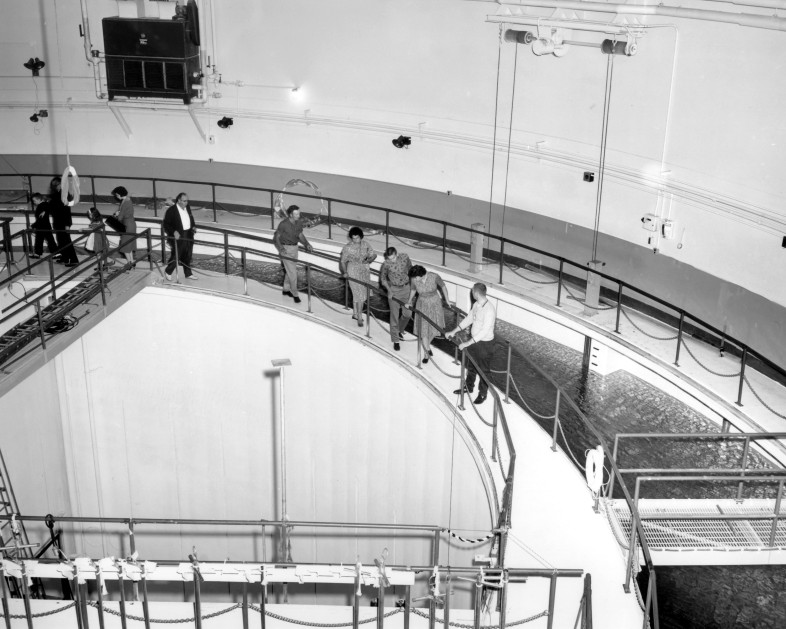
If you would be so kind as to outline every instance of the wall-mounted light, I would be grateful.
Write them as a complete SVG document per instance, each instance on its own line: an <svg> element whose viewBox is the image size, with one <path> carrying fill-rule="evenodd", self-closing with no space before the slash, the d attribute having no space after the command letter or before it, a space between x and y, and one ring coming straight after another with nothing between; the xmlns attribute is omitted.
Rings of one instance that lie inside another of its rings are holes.
<svg viewBox="0 0 786 629"><path fill-rule="evenodd" d="M233 125L233 119L225 116L219 120L217 121L217 125L221 128L223 129L227 129L231 126Z"/></svg>
<svg viewBox="0 0 786 629"><path fill-rule="evenodd" d="M39 122L39 119L48 117L48 110L44 109L42 109L35 113L29 118L31 122L35 123Z"/></svg>
<svg viewBox="0 0 786 629"><path fill-rule="evenodd" d="M402 148L408 148L411 144L411 137L407 136L400 135L397 139L392 140L392 144L397 148L401 149Z"/></svg>
<svg viewBox="0 0 786 629"><path fill-rule="evenodd" d="M37 57L31 58L26 62L22 65L27 69L31 70L33 76L39 76L39 71L45 67L46 63Z"/></svg>

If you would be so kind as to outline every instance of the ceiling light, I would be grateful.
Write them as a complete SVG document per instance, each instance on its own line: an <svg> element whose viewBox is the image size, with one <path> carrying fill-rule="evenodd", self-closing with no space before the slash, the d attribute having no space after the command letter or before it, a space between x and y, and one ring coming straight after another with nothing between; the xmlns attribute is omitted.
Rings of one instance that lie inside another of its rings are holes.
<svg viewBox="0 0 786 629"><path fill-rule="evenodd" d="M397 139L392 140L392 144L397 148L401 149L402 148L408 148L411 144L411 137L407 136L400 135Z"/></svg>
<svg viewBox="0 0 786 629"><path fill-rule="evenodd" d="M223 129L227 129L231 126L233 125L233 119L225 116L219 120L217 121L217 125L221 128Z"/></svg>

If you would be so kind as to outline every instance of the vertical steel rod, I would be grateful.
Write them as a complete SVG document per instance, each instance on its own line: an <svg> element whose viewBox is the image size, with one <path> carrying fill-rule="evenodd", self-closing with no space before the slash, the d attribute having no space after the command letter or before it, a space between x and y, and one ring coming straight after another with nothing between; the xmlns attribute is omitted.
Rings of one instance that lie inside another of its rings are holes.
<svg viewBox="0 0 786 629"><path fill-rule="evenodd" d="M212 202L213 220L215 224L217 222L216 199L216 188L215 184L211 184L212 198Z"/></svg>
<svg viewBox="0 0 786 629"><path fill-rule="evenodd" d="M493 411L492 438L492 445L491 460L495 462L497 461L498 439L497 429L498 423L498 408L496 398L493 398L494 402Z"/></svg>
<svg viewBox="0 0 786 629"><path fill-rule="evenodd" d="M91 191L92 205L95 206L97 205L96 189L95 182L95 177L91 175L90 177L91 185Z"/></svg>
<svg viewBox="0 0 786 629"><path fill-rule="evenodd" d="M679 367L679 362L680 352L682 341L683 330L684 316L684 311L680 311L680 315L678 331L677 342L676 354L675 358L674 365Z"/></svg>
<svg viewBox="0 0 786 629"><path fill-rule="evenodd" d="M328 214L328 239L332 241L332 202L329 198L327 202Z"/></svg>
<svg viewBox="0 0 786 629"><path fill-rule="evenodd" d="M371 311L370 300L371 294L370 289L368 285L365 286L366 292L366 337L369 338L371 337Z"/></svg>
<svg viewBox="0 0 786 629"><path fill-rule="evenodd" d="M118 582L120 598L120 603L119 607L121 624L121 629L127 629L126 607L126 603L125 590L124 580L120 571L119 570Z"/></svg>
<svg viewBox="0 0 786 629"><path fill-rule="evenodd" d="M0 555L0 591L2 603L3 615L6 629L11 629L11 621L8 603L8 596L6 578L3 566L3 557Z"/></svg>
<svg viewBox="0 0 786 629"><path fill-rule="evenodd" d="M561 294L562 290L563 276L564 260L560 258L560 262L558 278L558 289L557 300L556 304L559 308L561 304Z"/></svg>
<svg viewBox="0 0 786 629"><path fill-rule="evenodd" d="M442 267L446 266L446 260L447 238L446 240L447 223L443 223L442 246Z"/></svg>
<svg viewBox="0 0 786 629"><path fill-rule="evenodd" d="M152 180L153 198L153 204L154 216L157 217L158 215L158 206L157 187L157 183L155 179Z"/></svg>
<svg viewBox="0 0 786 629"><path fill-rule="evenodd" d="M558 387L555 403L554 419L553 436L551 448L555 453L557 450L557 438L559 423L559 416L561 396L561 389Z"/></svg>
<svg viewBox="0 0 786 629"><path fill-rule="evenodd" d="M499 629L505 629L507 623L506 620L507 596L508 582L508 571L503 569L502 578L502 587L500 592L499 611Z"/></svg>
<svg viewBox="0 0 786 629"><path fill-rule="evenodd" d="M511 369L512 347L510 341L507 341L507 359L506 374L505 393L504 402L508 404L510 403L509 396L509 392L511 377Z"/></svg>
<svg viewBox="0 0 786 629"><path fill-rule="evenodd" d="M224 239L224 259L225 275L229 275L229 264L230 260L229 251L229 235L225 231L223 241Z"/></svg>
<svg viewBox="0 0 786 629"><path fill-rule="evenodd" d="M633 568L633 563L636 557L636 533L637 511L640 488L640 479L636 478L634 500L632 505L631 520L631 530L629 542L627 567L625 580L623 587L626 593L630 593L630 584Z"/></svg>
<svg viewBox="0 0 786 629"><path fill-rule="evenodd" d="M473 625L474 629L480 629L482 609L482 594L483 590L482 579L482 574L477 574L476 579L474 597L474 608Z"/></svg>
<svg viewBox="0 0 786 629"><path fill-rule="evenodd" d="M73 566L74 574L72 581L72 592L75 604L74 606L78 629L84 629L82 612L80 599L81 595L80 588L78 583L77 570L76 566ZM30 617L28 621L29 628L32 629L32 617ZM26 611L28 606L26 600ZM25 587L23 584L23 591Z"/></svg>
<svg viewBox="0 0 786 629"><path fill-rule="evenodd" d="M100 629L105 629L104 612L104 607L103 592L104 584L101 570L97 564L95 568L96 576L96 586L98 602L97 609Z"/></svg>
<svg viewBox="0 0 786 629"><path fill-rule="evenodd" d="M505 241L501 237L500 242L500 257L499 280L499 285L503 285L504 255L504 247Z"/></svg>
<svg viewBox="0 0 786 629"><path fill-rule="evenodd" d="M465 410L464 403L464 398L466 393L466 354L465 350L461 350L461 365L460 388L460 397L458 407L461 411Z"/></svg>
<svg viewBox="0 0 786 629"><path fill-rule="evenodd" d="M550 578L548 612L547 629L553 629L554 623L554 617L555 603L557 582L557 578L554 574Z"/></svg>
<svg viewBox="0 0 786 629"><path fill-rule="evenodd" d="M739 406L743 406L742 401L743 386L745 377L745 370L747 362L748 348L747 346L744 346L741 361L741 365L739 381L738 396L736 403Z"/></svg>
<svg viewBox="0 0 786 629"><path fill-rule="evenodd" d="M359 574L357 574L355 580L353 596L352 619L352 623L353 629L359 629L359 612L361 592L361 585L360 578Z"/></svg>
<svg viewBox="0 0 786 629"><path fill-rule="evenodd" d="M145 625L145 629L150 629L150 619L148 598L146 580L145 568L143 563L142 568L141 580L142 588L142 599L143 613Z"/></svg>
<svg viewBox="0 0 786 629"><path fill-rule="evenodd" d="M244 582L242 585L242 617L243 629L249 629L248 616L248 583Z"/></svg>
<svg viewBox="0 0 786 629"><path fill-rule="evenodd" d="M778 486L778 490L774 510L774 517L770 533L769 546L772 549L775 545L776 534L779 521L781 503L783 495L784 481L780 479Z"/></svg>
<svg viewBox="0 0 786 629"><path fill-rule="evenodd" d="M378 590L377 607L377 622L376 620L377 629L384 629L384 611L385 589L382 583L382 579L380 578Z"/></svg>
<svg viewBox="0 0 786 629"><path fill-rule="evenodd" d="M270 200L271 222L271 229L275 229L275 222L274 195L272 189L269 193ZM282 212L284 209L282 206Z"/></svg>
<svg viewBox="0 0 786 629"><path fill-rule="evenodd" d="M248 295L248 283L247 272L246 253L246 249L242 247L241 252L241 262L242 272L244 291L244 295Z"/></svg>
<svg viewBox="0 0 786 629"><path fill-rule="evenodd" d="M390 214L389 210L385 210L385 245L386 251L389 246L390 219Z"/></svg>
<svg viewBox="0 0 786 629"><path fill-rule="evenodd" d="M40 335L41 339L42 348L46 350L45 328L44 330L43 319L41 313L41 305L39 299L36 303L36 308L39 330Z"/></svg>
<svg viewBox="0 0 786 629"><path fill-rule="evenodd" d="M619 334L620 332L619 326L620 324L620 319L622 303L622 298L623 286L621 282L619 285L617 299L617 307L615 328L615 332Z"/></svg>
<svg viewBox="0 0 786 629"><path fill-rule="evenodd" d="M312 297L311 274L311 267L310 263L306 263L306 267L305 269L306 273L307 293L307 312L310 313L312 312Z"/></svg>
<svg viewBox="0 0 786 629"><path fill-rule="evenodd" d="M260 615L261 629L266 629L266 614L267 592L267 587L264 581L261 585Z"/></svg>
<svg viewBox="0 0 786 629"><path fill-rule="evenodd" d="M744 476L746 468L747 468L749 451L750 447L750 436L745 436L744 446L741 463L741 475ZM742 495L744 483L745 481L741 480L738 485L736 500L740 503L742 500Z"/></svg>
<svg viewBox="0 0 786 629"><path fill-rule="evenodd" d="M408 584L406 587L405 585L404 604L404 629L410 629L411 602L411 588Z"/></svg>

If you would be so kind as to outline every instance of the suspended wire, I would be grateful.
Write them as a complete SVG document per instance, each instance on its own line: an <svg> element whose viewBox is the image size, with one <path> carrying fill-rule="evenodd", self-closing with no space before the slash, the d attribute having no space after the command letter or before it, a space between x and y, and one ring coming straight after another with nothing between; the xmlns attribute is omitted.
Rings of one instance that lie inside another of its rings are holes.
<svg viewBox="0 0 786 629"><path fill-rule="evenodd" d="M503 27L501 23L499 26L499 37L497 70L496 81L495 104L495 109L493 131L492 158L489 203L489 209L488 230L491 231L491 227L493 200L493 192L495 168L496 145L498 113L500 72L502 43L503 35Z"/></svg>
<svg viewBox="0 0 786 629"><path fill-rule="evenodd" d="M513 76L509 130L507 153L507 157L504 192L503 207L502 220L500 232L500 236L504 236L504 226L507 204L508 181L512 135L515 97L517 68L518 50L518 44L515 49Z"/></svg>
<svg viewBox="0 0 786 629"><path fill-rule="evenodd" d="M607 60L606 81L604 95L604 104L602 128L600 158L598 178L598 186L596 198L596 208L593 236L592 261L597 260L597 248L599 231L600 213L605 168L606 150L611 91L613 75L613 67L614 55L609 53Z"/></svg>

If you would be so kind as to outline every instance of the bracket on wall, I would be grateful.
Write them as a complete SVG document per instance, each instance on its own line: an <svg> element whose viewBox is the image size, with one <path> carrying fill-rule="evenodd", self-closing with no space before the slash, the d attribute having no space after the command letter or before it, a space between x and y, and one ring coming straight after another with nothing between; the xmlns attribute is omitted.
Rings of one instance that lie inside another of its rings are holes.
<svg viewBox="0 0 786 629"><path fill-rule="evenodd" d="M127 138L129 138L133 135L130 127L121 110L111 102L107 104L109 107Z"/></svg>
<svg viewBox="0 0 786 629"><path fill-rule="evenodd" d="M188 110L189 114L204 143L208 141L207 135L201 124L198 119L193 105L189 105Z"/></svg>

